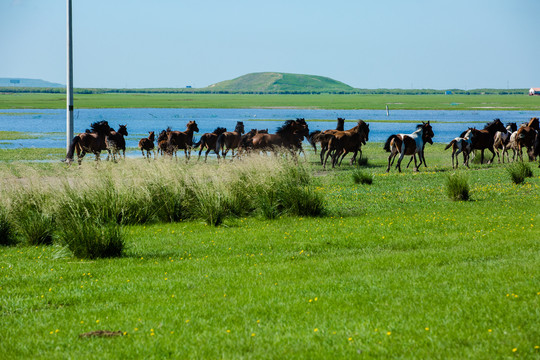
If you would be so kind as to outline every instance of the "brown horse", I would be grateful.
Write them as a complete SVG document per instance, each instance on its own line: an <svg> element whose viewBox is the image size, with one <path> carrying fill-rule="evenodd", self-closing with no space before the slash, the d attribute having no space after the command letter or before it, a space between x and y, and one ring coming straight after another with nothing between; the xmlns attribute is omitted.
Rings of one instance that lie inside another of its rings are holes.
<svg viewBox="0 0 540 360"><path fill-rule="evenodd" d="M161 155L165 155L167 152L167 132L168 132L172 131L171 130L169 126L166 130L162 130L158 136L157 140L158 148L157 152Z"/></svg>
<svg viewBox="0 0 540 360"><path fill-rule="evenodd" d="M269 134L268 129L251 129L251 130L243 135L242 135L238 149L237 156L246 151L252 150L253 146L252 141L254 136L260 133L263 134Z"/></svg>
<svg viewBox="0 0 540 360"><path fill-rule="evenodd" d="M400 173L401 171L401 161L405 155L413 156L415 164L414 171L418 171L418 167L415 154L419 154L420 164L424 161L424 155L422 151L425 142L433 142L431 140L434 136L429 120L427 123L423 122L417 126L417 130L411 134L407 135L405 134L391 135L387 140L383 148L389 153L387 172L389 172L394 160L398 153L400 155L396 167Z"/></svg>
<svg viewBox="0 0 540 360"><path fill-rule="evenodd" d="M219 153L221 149L223 158L225 158L229 150L232 150L232 155L234 158L234 151L238 148L242 134L244 134L244 125L242 121L238 121L235 128L234 132L225 132L220 135L217 139L215 149L218 159L220 159L220 155Z"/></svg>
<svg viewBox="0 0 540 360"><path fill-rule="evenodd" d="M320 136L327 133L331 133L334 131L344 131L344 126L345 118L337 118L337 125L335 130L331 129L322 131L318 130L311 132L308 137L308 141L312 146L316 155L317 150L316 145L317 142L321 142L321 152L324 147L324 151L326 151L328 146L328 141L326 137ZM321 165L323 160L321 154Z"/></svg>
<svg viewBox="0 0 540 360"><path fill-rule="evenodd" d="M285 148L294 153L301 148L301 143L304 137L309 135L309 129L307 124L304 119L299 119L295 120L287 120L282 126L277 129L275 134L271 134L257 133L252 139L251 143L254 150L270 151L274 151L281 147Z"/></svg>
<svg viewBox="0 0 540 360"><path fill-rule="evenodd" d="M112 160L116 162L116 155L122 151L122 155L125 160L126 143L124 136L128 136L127 125L119 125L118 131L111 130L106 137L107 150L112 156ZM106 159L109 160L109 155Z"/></svg>
<svg viewBox="0 0 540 360"><path fill-rule="evenodd" d="M178 131L173 131L168 128L167 135L167 153L176 157L176 154L179 149L183 149L185 154L186 160L189 160L191 152L192 141L194 132L198 132L199 130L197 125L195 121L189 121L186 126L186 130L182 132Z"/></svg>
<svg viewBox="0 0 540 360"><path fill-rule="evenodd" d="M336 129L330 129L320 132L314 131L310 136L311 140L308 139L314 148L316 154L316 142L320 142L321 146L320 159L322 165L325 159L324 155L328 148L329 142L335 132L340 131L344 131L344 126L345 118L337 118L337 124Z"/></svg>
<svg viewBox="0 0 540 360"><path fill-rule="evenodd" d="M328 148L323 167L326 168L326 164L329 156L332 155L332 168L334 168L336 164L341 165L343 159L349 152L353 152L353 156L351 159L351 165L356 161L356 157L359 151L361 159L362 154L361 150L361 146L369 140L369 125L362 120L358 120L357 125L351 129L346 131L336 131L332 134L328 143Z"/></svg>
<svg viewBox="0 0 540 360"><path fill-rule="evenodd" d="M507 131L500 119L496 119L488 124L482 130L478 130L478 133L475 133L472 145L474 150L481 150L481 164L483 163L484 157L484 150L487 149L492 153L492 158L488 162L489 165L493 160L495 156L494 143L494 137L497 131L505 132ZM468 131L464 131L460 137L464 137L464 134Z"/></svg>
<svg viewBox="0 0 540 360"><path fill-rule="evenodd" d="M534 161L534 155L532 154L532 150L537 133L540 131L540 127L539 118L533 117L526 126L520 127L517 131L516 139L517 151L522 162L523 158L522 148L526 146L529 157L529 161Z"/></svg>
<svg viewBox="0 0 540 360"><path fill-rule="evenodd" d="M140 139L138 146L142 153L143 157L145 157L144 151L146 150L147 154L146 153L146 158L150 159L151 158L150 151L152 151L155 160L156 154L155 156L154 145L155 135L154 131L150 131L148 136L149 137Z"/></svg>
<svg viewBox="0 0 540 360"><path fill-rule="evenodd" d="M200 150L198 156L198 160L200 159L202 151L206 148L205 157L205 162L207 161L207 157L210 151L215 151L218 137L223 133L226 132L226 128L222 127L218 127L211 133L206 133L202 135L198 143L193 144L193 148L195 149L200 146Z"/></svg>
<svg viewBox="0 0 540 360"><path fill-rule="evenodd" d="M95 160L99 162L100 152L107 149L106 136L110 133L111 129L107 121L99 121L91 124L91 131L79 134L74 137L67 153L65 161L70 164L73 160L75 151L77 152L78 164L81 165L82 160L87 152L91 152L95 154Z"/></svg>

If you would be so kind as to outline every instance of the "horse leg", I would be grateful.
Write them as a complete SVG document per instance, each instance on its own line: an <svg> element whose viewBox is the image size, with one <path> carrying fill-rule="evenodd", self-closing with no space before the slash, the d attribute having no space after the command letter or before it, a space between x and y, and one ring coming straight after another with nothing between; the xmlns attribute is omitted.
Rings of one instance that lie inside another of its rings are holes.
<svg viewBox="0 0 540 360"><path fill-rule="evenodd" d="M401 166L400 166L402 161L404 157L404 150L401 154L400 152L400 156L397 162L396 168L401 174L402 170L401 172ZM416 161L415 162L416 164Z"/></svg>
<svg viewBox="0 0 540 360"><path fill-rule="evenodd" d="M388 164L386 172L388 173L389 172L391 167L393 164L393 158L395 157L394 153L391 152L388 158Z"/></svg>
<svg viewBox="0 0 540 360"><path fill-rule="evenodd" d="M484 156L484 149L482 149L481 152L481 164L483 164Z"/></svg>
<svg viewBox="0 0 540 360"><path fill-rule="evenodd" d="M457 170L459 162L458 157L459 154L463 152L462 151L461 149L457 149L457 151L455 151L455 167ZM464 161L465 163L465 153L463 153ZM453 160L453 168L454 166L454 158ZM454 154L453 155L454 157Z"/></svg>
<svg viewBox="0 0 540 360"><path fill-rule="evenodd" d="M413 157L411 157L408 163L406 168L409 168L410 165L413 160L413 158L416 159L416 155L414 154L413 153Z"/></svg>
<svg viewBox="0 0 540 360"><path fill-rule="evenodd" d="M416 158L413 154L414 164L415 162L415 168L414 166L413 171L418 172L418 170L419 172ZM419 159L421 156L419 152L419 154ZM422 160L420 158L420 164Z"/></svg>
<svg viewBox="0 0 540 360"><path fill-rule="evenodd" d="M494 147L488 148L488 149L491 153L492 151L492 156L491 160L488 161L488 164L491 164L493 161L495 156L495 152L493 148Z"/></svg>
<svg viewBox="0 0 540 360"><path fill-rule="evenodd" d="M343 156L342 154L340 161L339 160L339 165L340 167L344 158L349 152L348 150L344 149L343 152ZM351 163L352 165L352 162Z"/></svg>
<svg viewBox="0 0 540 360"><path fill-rule="evenodd" d="M326 151L326 149L322 144L321 146L320 157L321 161L321 165L325 164L324 163L324 155Z"/></svg>

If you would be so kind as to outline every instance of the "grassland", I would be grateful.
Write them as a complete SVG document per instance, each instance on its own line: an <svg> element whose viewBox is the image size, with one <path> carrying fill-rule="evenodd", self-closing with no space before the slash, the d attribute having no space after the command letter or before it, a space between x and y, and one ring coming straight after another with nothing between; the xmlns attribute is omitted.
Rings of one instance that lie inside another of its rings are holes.
<svg viewBox="0 0 540 360"><path fill-rule="evenodd" d="M74 100L75 108L301 108L324 109L385 109L387 104L391 110L409 109L415 110L540 110L540 97L533 97L522 95L323 95L243 95L221 94L76 94ZM0 95L0 109L61 109L66 107L65 95L61 94L31 93L17 93L11 94L5 93Z"/></svg>
<svg viewBox="0 0 540 360"><path fill-rule="evenodd" d="M70 358L375 358L461 359L466 358L539 358L540 332L537 322L540 306L540 246L539 239L540 169L533 167L534 176L519 186L511 182L504 165L473 165L471 170L459 170L469 181L471 201L451 201L446 194L444 185L450 172L450 154L437 144L426 149L428 170L384 173L386 155L379 144L368 143L363 152L370 160L361 170L373 177L373 185L354 184L352 174L356 169L345 164L338 170L323 171L312 154L306 166L312 174L316 192L325 195L327 214L319 218L283 216L272 221L257 217L228 218L220 228L197 221L124 226L127 250L122 258L87 261L77 260L62 245L0 247L0 312L2 320L0 350L5 358L51 357ZM94 173L121 172L137 176L131 169L150 165L141 159L128 159L127 164L102 164L96 169L91 161L85 161L81 169L54 164L30 164L12 163L0 169L3 186L47 182ZM214 174L231 164L172 163L193 174ZM124 332L124 337L79 339L79 334L102 329ZM170 162L158 161L158 166L168 166Z"/></svg>

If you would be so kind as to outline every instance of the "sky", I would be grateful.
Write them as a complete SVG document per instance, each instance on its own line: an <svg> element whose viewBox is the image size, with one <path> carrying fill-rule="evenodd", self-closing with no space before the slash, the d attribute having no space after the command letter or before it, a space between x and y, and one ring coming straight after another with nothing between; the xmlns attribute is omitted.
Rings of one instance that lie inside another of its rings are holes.
<svg viewBox="0 0 540 360"><path fill-rule="evenodd" d="M74 87L123 88L203 87L249 73L271 71L326 76L358 88L425 88L438 89L519 88L540 87L540 42L538 35L539 0L271 0L145 0L73 0ZM0 77L33 78L66 84L66 0L0 0Z"/></svg>

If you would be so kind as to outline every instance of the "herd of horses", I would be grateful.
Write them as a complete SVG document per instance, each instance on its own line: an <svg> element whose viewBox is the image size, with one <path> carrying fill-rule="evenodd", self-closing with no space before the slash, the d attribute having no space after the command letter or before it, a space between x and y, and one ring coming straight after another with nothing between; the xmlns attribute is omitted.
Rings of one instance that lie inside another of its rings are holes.
<svg viewBox="0 0 540 360"><path fill-rule="evenodd" d="M198 159L205 150L205 162L209 153L213 151L219 159L225 159L230 150L233 158L249 152L271 152L286 151L294 155L303 153L302 143L306 138L317 154L317 144L320 144L320 161L325 170L330 157L332 168L340 165L347 154L352 153L350 161L351 165L362 157L362 147L369 139L369 124L359 119L355 126L348 130L344 129L345 119L338 117L336 129L309 132L308 125L303 117L292 120L288 120L273 133L269 133L268 129L252 129L246 132L242 121L238 121L233 132L218 126L213 132L203 134L198 141L194 143L194 133L200 131L195 121L188 121L185 131L173 131L170 127L160 132L156 139L155 131L150 131L148 137L140 139L138 146L143 156L149 159L159 154L177 158L177 151L183 150L187 161L191 156L191 151L199 148ZM462 153L464 165L468 167L469 159L474 150L481 150L481 163L484 163L484 150L490 150L494 156L487 163L491 163L497 154L500 163L499 150L502 150L502 161L509 160L508 150L513 150L513 161L518 156L522 161L524 147L532 161L540 154L539 119L535 117L518 128L515 123L509 123L505 127L499 118L489 123L481 131L470 127L449 143L445 149L452 148L452 167L458 167L457 156ZM74 137L66 155L66 162L72 163L76 151L79 165L86 153L93 153L98 161L103 150L108 152L107 158L116 161L117 156L125 157L126 143L124 137L128 135L127 125L120 125L117 131L110 127L106 120L92 123L90 129ZM398 156L396 168L401 172L401 162L406 155L411 157L407 168L414 159L414 172L423 164L427 168L424 153L425 143L433 144L434 132L429 121L418 125L412 134L396 134L389 136L382 148L389 152L387 173Z"/></svg>

